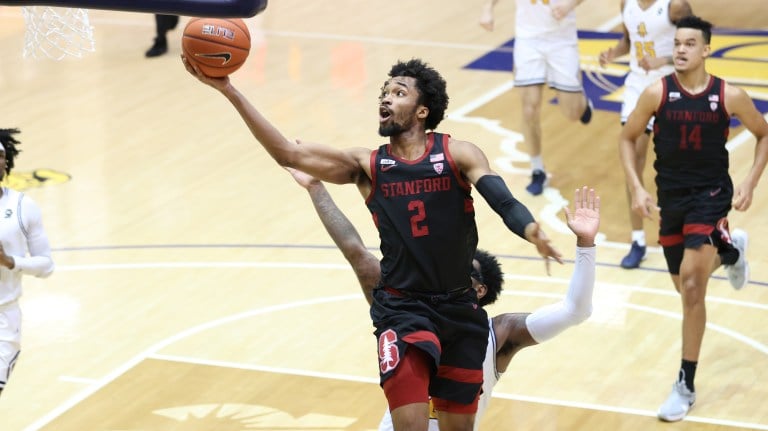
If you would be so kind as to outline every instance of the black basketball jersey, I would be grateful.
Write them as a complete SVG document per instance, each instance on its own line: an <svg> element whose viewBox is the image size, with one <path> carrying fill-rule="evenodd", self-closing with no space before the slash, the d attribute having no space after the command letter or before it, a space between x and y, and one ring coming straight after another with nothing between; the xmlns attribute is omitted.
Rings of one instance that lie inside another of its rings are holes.
<svg viewBox="0 0 768 431"><path fill-rule="evenodd" d="M424 155L416 160L405 160L391 154L391 146L387 143L371 153L371 172L372 190L366 201L379 232L383 257L381 261L381 285L400 290L427 293L443 293L471 286L470 273L478 239L470 184L460 172L447 148L449 136L431 132L427 136L427 146Z"/></svg>
<svg viewBox="0 0 768 431"><path fill-rule="evenodd" d="M724 81L711 75L709 84L705 90L695 95L687 92L679 83L674 73L663 78L663 87L662 100L655 114L654 131L654 150L656 154L655 168L657 173L656 182L658 190L663 191L685 188L700 187L720 183L724 180L731 181L728 173L729 159L726 144L729 132L730 116L725 108Z"/></svg>

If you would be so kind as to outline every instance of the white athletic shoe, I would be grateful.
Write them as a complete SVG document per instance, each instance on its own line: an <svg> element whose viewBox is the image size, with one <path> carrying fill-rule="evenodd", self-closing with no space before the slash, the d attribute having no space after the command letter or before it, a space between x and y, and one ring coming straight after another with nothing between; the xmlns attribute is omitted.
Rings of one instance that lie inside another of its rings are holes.
<svg viewBox="0 0 768 431"><path fill-rule="evenodd" d="M687 388L684 381L680 380L673 384L672 390L664 403L660 407L657 413L658 418L663 421L672 422L682 420L687 414L695 402L696 395Z"/></svg>
<svg viewBox="0 0 768 431"><path fill-rule="evenodd" d="M732 265L724 265L729 282L735 290L740 290L749 282L749 266L746 257L746 251L748 243L748 235L746 231L739 229L734 229L731 235L732 244L739 252L739 257L736 263Z"/></svg>

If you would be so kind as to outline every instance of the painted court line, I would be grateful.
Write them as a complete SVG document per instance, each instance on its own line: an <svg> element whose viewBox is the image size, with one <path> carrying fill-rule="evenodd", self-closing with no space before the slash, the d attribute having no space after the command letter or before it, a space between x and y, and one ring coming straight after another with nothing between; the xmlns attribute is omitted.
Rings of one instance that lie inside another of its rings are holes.
<svg viewBox="0 0 768 431"><path fill-rule="evenodd" d="M132 358L102 378L97 380L72 377L62 377L63 380L89 384L84 390L39 419L24 430L35 431L48 424L147 358L192 361L203 364L259 370L279 373L338 379L368 383L376 383L377 379L349 375L253 365L248 365L222 361L211 361L158 354L160 350L178 341L224 324L259 315L320 304L362 299L362 293L310 299L256 309L207 322L182 331L155 344ZM767 355L768 348L760 343L726 328L708 323L707 327L749 345ZM588 408L611 412L631 412L629 410L613 406L595 405L585 405L573 402L553 399L540 399L542 403L583 408ZM288 263L257 263L262 267L275 266L295 268L300 267L308 268L349 267L341 265ZM680 319L680 314L632 304L622 303L615 305L673 318ZM524 276L520 277L507 274L504 278L527 280L539 282L556 282L562 284L568 283L565 279ZM69 270L85 270L111 268L123 268L123 265L113 264L90 265L77 265ZM535 398L500 393L493 395L499 397L511 396L524 402ZM712 423L729 423L731 422L705 418L690 418L701 422ZM185 268L200 264L197 262L171 263ZM143 267L159 268L162 263L145 263ZM754 424L738 424L753 429L766 429ZM631 286L612 285L631 291L635 287ZM641 288L646 292L661 293L655 289ZM207 262L209 266L216 267L220 264ZM130 264L133 269L143 264ZM636 414L648 415L647 410Z"/></svg>

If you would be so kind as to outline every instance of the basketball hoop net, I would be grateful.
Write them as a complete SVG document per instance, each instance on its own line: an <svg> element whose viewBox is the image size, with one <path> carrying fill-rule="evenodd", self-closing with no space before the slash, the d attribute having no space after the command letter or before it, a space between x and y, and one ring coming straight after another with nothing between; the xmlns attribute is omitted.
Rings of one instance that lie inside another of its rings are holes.
<svg viewBox="0 0 768 431"><path fill-rule="evenodd" d="M93 29L90 25L86 9L39 6L26 6L22 8L26 24L25 41L23 56L35 58L45 57L56 60L61 60L68 56L79 58L86 52L91 52L95 51L93 33Z"/></svg>

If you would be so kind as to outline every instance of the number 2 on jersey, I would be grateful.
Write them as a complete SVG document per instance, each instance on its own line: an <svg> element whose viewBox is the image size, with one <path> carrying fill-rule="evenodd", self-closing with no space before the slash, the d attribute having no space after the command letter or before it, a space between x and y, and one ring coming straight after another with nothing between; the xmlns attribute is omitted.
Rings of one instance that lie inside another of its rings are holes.
<svg viewBox="0 0 768 431"><path fill-rule="evenodd" d="M410 221L412 232L413 237L420 237L424 236L429 235L429 229L425 224L419 225L419 223L423 222L426 218L426 214L424 205L423 201L419 200L414 200L409 202L408 206L408 210L412 212L415 211L416 213L410 217Z"/></svg>

